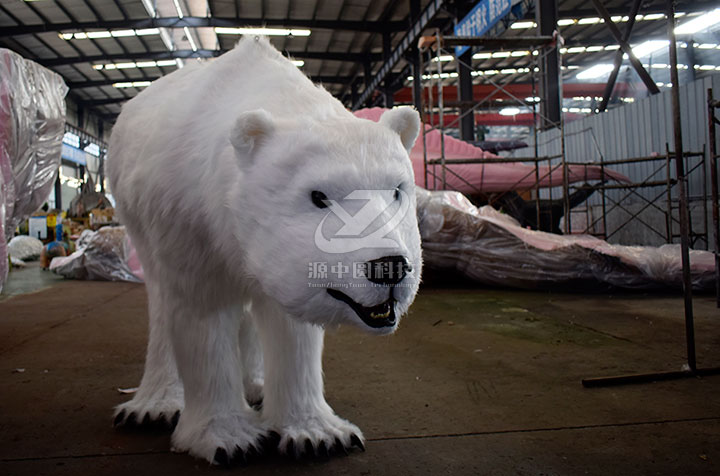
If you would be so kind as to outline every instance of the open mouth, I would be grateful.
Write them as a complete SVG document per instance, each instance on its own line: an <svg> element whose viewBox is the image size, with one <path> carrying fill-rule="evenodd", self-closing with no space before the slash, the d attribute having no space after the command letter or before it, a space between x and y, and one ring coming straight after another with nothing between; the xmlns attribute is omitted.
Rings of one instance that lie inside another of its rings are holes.
<svg viewBox="0 0 720 476"><path fill-rule="evenodd" d="M392 288L388 300L380 304L370 307L366 307L358 303L342 292L328 287L327 291L330 296L349 305L367 326L374 328L378 328L394 326L396 322L396 318L394 306L395 301L393 297Z"/></svg>

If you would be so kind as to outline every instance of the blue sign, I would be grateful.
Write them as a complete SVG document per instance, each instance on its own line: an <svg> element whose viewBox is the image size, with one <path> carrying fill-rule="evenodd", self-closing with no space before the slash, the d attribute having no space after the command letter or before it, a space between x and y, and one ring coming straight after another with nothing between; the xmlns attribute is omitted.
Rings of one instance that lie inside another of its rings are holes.
<svg viewBox="0 0 720 476"><path fill-rule="evenodd" d="M86 152L63 142L61 152L61 156L62 158L76 163L80 165L86 165Z"/></svg>
<svg viewBox="0 0 720 476"><path fill-rule="evenodd" d="M512 0L482 0L454 27L454 32L455 36L471 37L479 37L483 35L494 26L501 19L509 13L511 8ZM456 47L456 55L459 56L469 49L469 46Z"/></svg>

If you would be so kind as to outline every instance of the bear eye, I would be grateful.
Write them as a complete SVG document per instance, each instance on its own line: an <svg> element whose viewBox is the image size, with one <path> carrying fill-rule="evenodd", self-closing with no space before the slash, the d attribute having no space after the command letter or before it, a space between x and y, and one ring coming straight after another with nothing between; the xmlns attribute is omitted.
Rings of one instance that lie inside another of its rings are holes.
<svg viewBox="0 0 720 476"><path fill-rule="evenodd" d="M311 191L311 200L315 206L321 209L328 207L327 200L327 196L323 192L319 191Z"/></svg>
<svg viewBox="0 0 720 476"><path fill-rule="evenodd" d="M395 200L399 200L401 195L400 194L400 187L395 188L394 197Z"/></svg>

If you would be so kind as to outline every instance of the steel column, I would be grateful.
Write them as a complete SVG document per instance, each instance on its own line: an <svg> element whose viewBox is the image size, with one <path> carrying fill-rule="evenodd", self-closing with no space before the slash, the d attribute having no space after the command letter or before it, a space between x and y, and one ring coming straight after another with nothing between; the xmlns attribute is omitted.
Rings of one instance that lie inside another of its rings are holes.
<svg viewBox="0 0 720 476"><path fill-rule="evenodd" d="M541 74L540 83L540 94L541 100L540 104L541 130L559 126L561 118L560 64L558 48L552 48L542 55L540 67ZM557 0L537 0L536 5L536 14L537 32L539 36L552 36L557 27L558 13Z"/></svg>
<svg viewBox="0 0 720 476"><path fill-rule="evenodd" d="M61 182L60 175L61 166L58 166L58 174L55 181L54 186L55 204L55 208L62 211L62 186Z"/></svg>
<svg viewBox="0 0 720 476"><path fill-rule="evenodd" d="M394 104L393 92L392 90L393 76L391 72L385 78L383 82L383 97L384 107L388 108L392 108ZM388 61L392 52L391 43L392 38L390 32L384 32L382 35L382 47L383 61Z"/></svg>
<svg viewBox="0 0 720 476"><path fill-rule="evenodd" d="M460 113L460 125L459 123L460 139L468 141L474 141L475 137L475 125L473 107L466 105L474 101L472 78L471 73L472 49L468 49L467 51L457 58L458 72L458 95L461 102Z"/></svg>
<svg viewBox="0 0 720 476"><path fill-rule="evenodd" d="M423 109L422 98L422 74L423 72L421 66L420 53L417 48L413 47L411 50L411 62L413 79L412 90L412 99L417 111L422 113Z"/></svg>
<svg viewBox="0 0 720 476"><path fill-rule="evenodd" d="M106 157L102 150L99 156L99 160L97 176L97 180L100 184L101 192L105 193L105 163ZM100 141L105 142L104 133L104 121L100 118L98 120L97 129L98 137Z"/></svg>
<svg viewBox="0 0 720 476"><path fill-rule="evenodd" d="M696 74L694 66L696 65L696 58L694 45L694 41L691 36L686 43L688 47L685 49L687 61L688 69L687 69L690 81L695 81L696 77Z"/></svg>
<svg viewBox="0 0 720 476"><path fill-rule="evenodd" d="M713 233L713 239L715 258L716 286L716 304L720 309L720 206L718 202L718 166L716 128L717 120L715 114L715 110L718 106L718 102L713 99L713 89L708 89L707 94L708 131L711 178L711 191L712 211Z"/></svg>

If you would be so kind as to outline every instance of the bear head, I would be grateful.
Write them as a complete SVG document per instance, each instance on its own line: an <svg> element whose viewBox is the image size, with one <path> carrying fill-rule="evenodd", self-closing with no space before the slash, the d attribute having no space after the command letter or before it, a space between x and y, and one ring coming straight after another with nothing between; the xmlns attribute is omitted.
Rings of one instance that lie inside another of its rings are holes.
<svg viewBox="0 0 720 476"><path fill-rule="evenodd" d="M417 292L422 264L419 232L416 216L415 184L409 153L419 133L420 121L417 112L407 106L386 111L378 123L345 115L325 121L278 118L261 109L242 113L231 130L230 139L240 171L236 193L232 199L238 212L238 237L243 251L243 269L264 294L278 303L294 318L324 326L351 323L373 333L386 334L395 330L402 315L406 313Z"/></svg>

